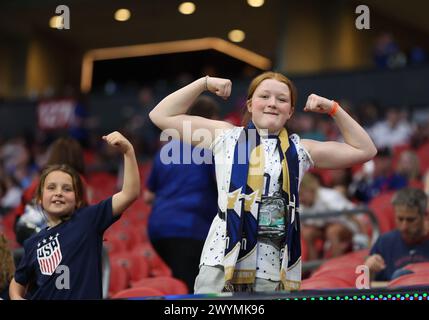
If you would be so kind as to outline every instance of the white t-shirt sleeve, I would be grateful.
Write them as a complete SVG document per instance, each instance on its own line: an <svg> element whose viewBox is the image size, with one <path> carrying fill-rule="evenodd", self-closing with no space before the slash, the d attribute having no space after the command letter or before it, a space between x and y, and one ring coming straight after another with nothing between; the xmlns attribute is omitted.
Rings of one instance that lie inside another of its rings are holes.
<svg viewBox="0 0 429 320"><path fill-rule="evenodd" d="M292 134L290 137L292 141L295 145L298 155L299 167L299 186L300 184L303 176L307 171L313 167L314 167L314 163L309 153L305 148L300 142L300 137L296 134Z"/></svg>

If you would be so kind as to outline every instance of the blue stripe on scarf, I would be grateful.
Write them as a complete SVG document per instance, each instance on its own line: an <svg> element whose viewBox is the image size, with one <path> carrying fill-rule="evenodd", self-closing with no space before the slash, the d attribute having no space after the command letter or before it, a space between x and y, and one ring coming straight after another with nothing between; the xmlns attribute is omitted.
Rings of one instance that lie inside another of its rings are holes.
<svg viewBox="0 0 429 320"><path fill-rule="evenodd" d="M236 144L234 152L233 168L230 181L229 192L232 192L240 188L243 188L241 193L251 194L253 191L247 184L250 154L254 147L260 144L260 136L256 132L256 141L253 139L249 139L249 130L256 130L256 128L252 122L242 131ZM257 220L249 213L244 211L244 199L241 199L241 217L232 209L227 209L227 234L229 237L228 247L226 248L225 255L233 249L236 244L242 238L243 230L247 241L246 250L240 250L238 259L248 254L248 252L257 244L257 234L253 231L257 229Z"/></svg>
<svg viewBox="0 0 429 320"><path fill-rule="evenodd" d="M289 137L289 147L286 153L287 163L289 172L290 182L290 191L292 199L288 199L288 201L295 199L295 203L296 207L295 212L295 219L293 223L289 220L287 232L287 239L289 251L290 252L289 256L288 267L294 265L301 256L301 249L300 226L300 222L298 210L299 202L298 183L299 185L299 163L298 154L294 143L293 143ZM289 219L291 218L289 215Z"/></svg>
<svg viewBox="0 0 429 320"><path fill-rule="evenodd" d="M257 234L258 222L252 214L244 211L245 207L243 198L241 198L239 206L240 206L241 217L232 207L227 206L226 224L227 228L228 245L225 250L225 256L233 250L237 244L242 240L243 236L246 237L247 243L245 251L242 246L238 256L238 260L248 254L257 244ZM230 194L241 188L241 193L236 196L250 195L253 191L247 184L248 180L249 162L251 151L260 144L260 135L256 133L256 140L249 137L249 129L256 129L251 121L249 126L242 131L234 149L234 155L229 190ZM289 147L284 155L281 151L280 154L280 161L286 156L289 174L289 181L291 198L295 200L297 207L299 202L298 196L299 168L298 154L295 146L289 137ZM301 255L301 247L299 218L299 214L295 210L295 216L294 223L291 225L291 217L288 213L287 226L287 239L289 255L288 267L293 265L297 262ZM290 200L288 194L283 191L282 195L288 205ZM251 144L256 142L256 145ZM278 147L280 148L280 142Z"/></svg>

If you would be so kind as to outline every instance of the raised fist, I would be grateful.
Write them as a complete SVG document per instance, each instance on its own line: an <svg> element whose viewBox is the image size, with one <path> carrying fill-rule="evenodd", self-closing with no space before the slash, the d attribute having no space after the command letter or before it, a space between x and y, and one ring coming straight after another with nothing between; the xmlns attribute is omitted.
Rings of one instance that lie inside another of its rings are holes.
<svg viewBox="0 0 429 320"><path fill-rule="evenodd" d="M219 78L215 77L210 77L208 76L205 78L207 90L215 94L224 99L227 99L230 95L231 94L232 82L228 79Z"/></svg>
<svg viewBox="0 0 429 320"><path fill-rule="evenodd" d="M333 108L334 104L334 101L328 99L321 96L319 96L315 94L311 94L308 98L305 107L304 106L304 111L309 112L326 113L330 113Z"/></svg>

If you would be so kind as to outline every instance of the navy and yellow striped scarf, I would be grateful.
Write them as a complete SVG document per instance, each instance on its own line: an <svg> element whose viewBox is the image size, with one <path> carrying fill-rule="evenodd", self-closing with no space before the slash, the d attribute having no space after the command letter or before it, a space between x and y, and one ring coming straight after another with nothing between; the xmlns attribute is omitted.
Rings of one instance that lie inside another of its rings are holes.
<svg viewBox="0 0 429 320"><path fill-rule="evenodd" d="M259 134L251 121L247 128L243 129L235 147L228 197L226 216L227 234L224 260L225 276L225 291L233 291L252 290L256 275L256 259L258 216L264 184L264 153ZM278 136L278 147L282 168L282 182L281 195L287 205L285 221L286 236L280 273L281 283L278 289L294 290L299 289L301 278L301 255L300 226L298 210L298 191L299 175L298 154L294 144L290 141L286 129L282 129Z"/></svg>

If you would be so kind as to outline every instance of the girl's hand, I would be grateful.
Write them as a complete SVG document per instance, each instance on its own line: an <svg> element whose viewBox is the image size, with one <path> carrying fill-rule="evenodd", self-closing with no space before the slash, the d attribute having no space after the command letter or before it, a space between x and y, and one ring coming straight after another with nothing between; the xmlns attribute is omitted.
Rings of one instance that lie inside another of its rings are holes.
<svg viewBox="0 0 429 320"><path fill-rule="evenodd" d="M334 106L334 101L328 99L321 96L319 96L315 94L311 94L308 98L305 106L304 111L308 112L311 111L311 112L324 113L329 114L333 108Z"/></svg>
<svg viewBox="0 0 429 320"><path fill-rule="evenodd" d="M112 146L119 149L123 154L127 153L129 150L133 150L133 147L131 143L120 133L116 131L102 137L102 139Z"/></svg>
<svg viewBox="0 0 429 320"><path fill-rule="evenodd" d="M206 89L224 99L227 99L230 95L231 94L232 82L228 79L219 78L215 77L210 77L208 75L205 79L206 83Z"/></svg>

